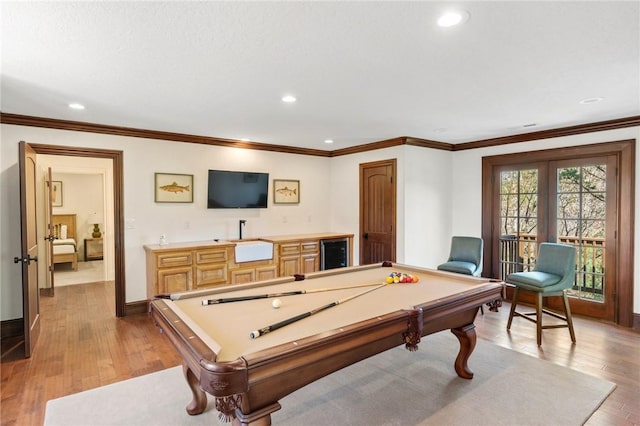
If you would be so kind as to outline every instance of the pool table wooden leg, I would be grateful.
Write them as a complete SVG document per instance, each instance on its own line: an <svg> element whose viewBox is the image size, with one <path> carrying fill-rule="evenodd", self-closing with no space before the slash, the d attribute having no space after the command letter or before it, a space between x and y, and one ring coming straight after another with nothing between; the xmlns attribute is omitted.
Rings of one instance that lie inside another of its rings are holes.
<svg viewBox="0 0 640 426"><path fill-rule="evenodd" d="M197 415L202 413L206 409L207 403L207 397L204 391L200 387L199 379L189 368L186 364L183 364L183 373L188 384L192 392L193 398L191 402L187 405L186 410L188 414L193 415Z"/></svg>
<svg viewBox="0 0 640 426"><path fill-rule="evenodd" d="M475 347L476 339L475 325L473 323L462 327L451 329L451 331L458 339L460 343L460 350L455 361L455 370L459 377L467 379L472 379L474 374L472 370L469 369L467 362Z"/></svg>

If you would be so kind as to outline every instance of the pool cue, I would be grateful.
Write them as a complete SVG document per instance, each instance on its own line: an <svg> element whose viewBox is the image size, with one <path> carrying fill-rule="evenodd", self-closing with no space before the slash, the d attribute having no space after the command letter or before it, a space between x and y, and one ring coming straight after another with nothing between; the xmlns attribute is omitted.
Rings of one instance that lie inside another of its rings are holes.
<svg viewBox="0 0 640 426"><path fill-rule="evenodd" d="M277 323L265 327L261 329L250 332L250 338L253 339L257 338L265 334L283 327L303 319L330 308L346 302L363 295L378 289L387 285L387 283L384 283L375 287L345 298L340 300L335 301L312 310L295 316Z"/></svg>
<svg viewBox="0 0 640 426"><path fill-rule="evenodd" d="M277 293L243 296L224 298L203 300L201 304L204 306L225 303L269 298L289 296L294 295L309 294L313 293L330 291L373 286L380 283L372 283L370 284L365 284L341 287L335 287L315 289L305 290L299 290Z"/></svg>

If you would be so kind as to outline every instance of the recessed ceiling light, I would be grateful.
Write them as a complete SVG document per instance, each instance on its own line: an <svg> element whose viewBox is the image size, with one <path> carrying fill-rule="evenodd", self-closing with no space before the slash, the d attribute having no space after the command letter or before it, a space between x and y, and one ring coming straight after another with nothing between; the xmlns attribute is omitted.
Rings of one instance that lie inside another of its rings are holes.
<svg viewBox="0 0 640 426"><path fill-rule="evenodd" d="M579 103L584 105L589 104L601 102L604 98L598 97L593 97L591 98L587 98L580 101Z"/></svg>
<svg viewBox="0 0 640 426"><path fill-rule="evenodd" d="M332 144L334 141L331 139L327 139L323 141L325 142L324 143L328 144Z"/></svg>
<svg viewBox="0 0 640 426"><path fill-rule="evenodd" d="M465 11L448 11L443 14L439 17L437 22L439 26L444 27L449 27L461 24L467 21L469 17L469 13Z"/></svg>
<svg viewBox="0 0 640 426"><path fill-rule="evenodd" d="M68 106L73 109L80 110L84 110L85 108L85 106L79 103L70 103Z"/></svg>
<svg viewBox="0 0 640 426"><path fill-rule="evenodd" d="M282 97L282 101L286 103L293 103L297 100L295 96L291 95L286 95Z"/></svg>

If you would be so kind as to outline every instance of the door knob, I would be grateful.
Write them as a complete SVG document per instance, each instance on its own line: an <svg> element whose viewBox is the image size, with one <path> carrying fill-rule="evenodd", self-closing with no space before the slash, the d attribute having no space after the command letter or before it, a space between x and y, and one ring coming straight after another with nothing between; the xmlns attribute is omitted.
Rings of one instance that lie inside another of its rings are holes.
<svg viewBox="0 0 640 426"><path fill-rule="evenodd" d="M21 262L26 264L30 264L31 261L33 261L37 262L38 260L37 256L32 258L30 255L27 255L27 257L14 257L14 263L18 263Z"/></svg>

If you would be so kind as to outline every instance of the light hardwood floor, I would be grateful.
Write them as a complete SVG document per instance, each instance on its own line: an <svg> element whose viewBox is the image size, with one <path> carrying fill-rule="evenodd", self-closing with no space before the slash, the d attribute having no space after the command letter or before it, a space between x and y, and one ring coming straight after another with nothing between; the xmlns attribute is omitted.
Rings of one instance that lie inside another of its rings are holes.
<svg viewBox="0 0 640 426"><path fill-rule="evenodd" d="M113 282L62 287L57 289L55 298L41 297L42 333L31 359L20 359L18 354L3 358L1 369L2 385L0 424L5 425L39 425L43 423L46 401L55 398L179 365L180 359L168 340L160 333L146 314L136 315L119 319L115 317ZM477 317L476 326L480 344L486 341L614 382L618 387L590 419L587 425L629 425L640 424L640 334L628 329L575 317L576 332L578 343L573 347L566 329L544 330L542 350L536 346L534 325L516 318L509 334L505 329L509 306L506 302L498 313L488 312ZM505 389L505 403L508 403L509 391ZM473 354L469 362L473 369ZM423 343L428 344L428 336Z"/></svg>

